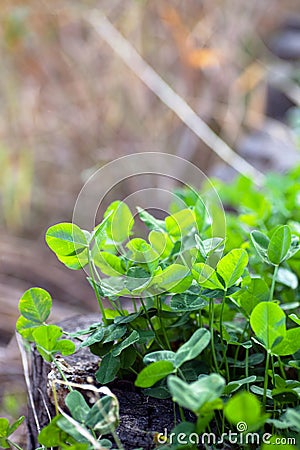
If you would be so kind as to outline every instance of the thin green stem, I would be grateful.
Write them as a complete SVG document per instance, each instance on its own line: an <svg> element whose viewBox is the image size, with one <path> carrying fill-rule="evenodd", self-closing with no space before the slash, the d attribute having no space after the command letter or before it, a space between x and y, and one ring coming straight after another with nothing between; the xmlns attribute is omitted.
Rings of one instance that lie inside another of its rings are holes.
<svg viewBox="0 0 300 450"><path fill-rule="evenodd" d="M133 346L136 353L140 358L142 361L144 357L144 356L136 347L136 345Z"/></svg>
<svg viewBox="0 0 300 450"><path fill-rule="evenodd" d="M245 363L245 377L247 378L249 375L249 348L246 348ZM247 389L249 392L249 383L247 383Z"/></svg>
<svg viewBox="0 0 300 450"><path fill-rule="evenodd" d="M64 373L61 368L56 359L52 354L51 357L51 358L56 367L62 378L66 383L67 387L71 393L73 390L74 389L70 386L68 381Z"/></svg>
<svg viewBox="0 0 300 450"><path fill-rule="evenodd" d="M274 388L275 386L275 371L274 360L273 355L271 355L271 359L272 373L272 381Z"/></svg>
<svg viewBox="0 0 300 450"><path fill-rule="evenodd" d="M123 450L123 447L121 442L117 434L114 429L111 429L110 431L113 437L118 449L121 450Z"/></svg>
<svg viewBox="0 0 300 450"><path fill-rule="evenodd" d="M183 373L181 369L179 368L178 367L177 372L184 381L186 381L186 378Z"/></svg>
<svg viewBox="0 0 300 450"><path fill-rule="evenodd" d="M274 269L272 280L271 288L270 292L269 301L271 301L273 300L275 285L277 275L279 267L279 265L276 265Z"/></svg>
<svg viewBox="0 0 300 450"><path fill-rule="evenodd" d="M214 366L216 371L219 372L216 355L215 351L214 338L214 330L213 326L214 318L214 302L212 298L209 301L209 327L211 335L211 348Z"/></svg>
<svg viewBox="0 0 300 450"><path fill-rule="evenodd" d="M234 357L234 362L233 375L235 378L236 372L236 361L237 361L240 348L239 344L238 346L237 344L237 349L236 349ZM249 325L249 322L247 321L241 334L239 338L238 342L242 342L244 338L244 336L246 332Z"/></svg>
<svg viewBox="0 0 300 450"><path fill-rule="evenodd" d="M172 350L167 333L165 328L164 323L161 316L162 306L161 298L158 295L157 297L157 303L159 314L159 320L161 328L164 338L166 345L169 350Z"/></svg>
<svg viewBox="0 0 300 450"><path fill-rule="evenodd" d="M269 351L267 351L266 362L265 368L264 383L263 401L263 405L266 406L267 386L268 388L268 373L269 367L270 355Z"/></svg>
<svg viewBox="0 0 300 450"><path fill-rule="evenodd" d="M221 306L220 319L220 336L222 349L223 355L223 359L225 363L225 368L227 381L229 381L229 370L228 363L226 355L226 348L223 337L223 316L224 308L226 297L226 292L225 290L223 297Z"/></svg>
<svg viewBox="0 0 300 450"><path fill-rule="evenodd" d="M137 306L136 298L134 297L132 297L133 304L134 308L134 312L136 313L138 311Z"/></svg>
<svg viewBox="0 0 300 450"><path fill-rule="evenodd" d="M195 314L197 315L197 319L198 327L201 328L202 328L202 319L201 310L200 310Z"/></svg>
<svg viewBox="0 0 300 450"><path fill-rule="evenodd" d="M174 422L174 428L177 424L177 420L176 409L176 404L177 403L173 402L173 406Z"/></svg>
<svg viewBox="0 0 300 450"><path fill-rule="evenodd" d="M7 439L7 441L9 444L11 446L19 450L23 450L18 444L11 441L12 440Z"/></svg>
<svg viewBox="0 0 300 450"><path fill-rule="evenodd" d="M90 250L88 250L88 262L90 270L90 273L92 281L93 287L98 303L102 317L104 325L107 326L108 324L107 317L106 319L105 311L101 297L98 291L97 286L95 279L94 272L92 264Z"/></svg>
<svg viewBox="0 0 300 450"><path fill-rule="evenodd" d="M155 336L155 338L159 346L163 349L164 349L164 346L156 332L156 331L151 321L151 318L150 318L146 307L142 297L141 298L141 304L143 309L145 313L146 318L149 324L151 329L153 332Z"/></svg>
<svg viewBox="0 0 300 450"><path fill-rule="evenodd" d="M179 412L182 423L183 422L186 420L185 417L183 409L180 405L179 407Z"/></svg>
<svg viewBox="0 0 300 450"><path fill-rule="evenodd" d="M233 374L234 379L236 375L236 361L237 361L240 348L240 344L239 346L238 344L234 355L234 361Z"/></svg>
<svg viewBox="0 0 300 450"><path fill-rule="evenodd" d="M280 357L278 356L277 358L278 360L280 371L283 378L286 379L286 375L284 369L284 367Z"/></svg>

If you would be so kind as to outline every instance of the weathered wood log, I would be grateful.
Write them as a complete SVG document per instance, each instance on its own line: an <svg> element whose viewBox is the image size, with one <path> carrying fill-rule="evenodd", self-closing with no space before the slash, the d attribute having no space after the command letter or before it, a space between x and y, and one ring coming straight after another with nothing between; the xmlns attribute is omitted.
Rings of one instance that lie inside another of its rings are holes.
<svg viewBox="0 0 300 450"><path fill-rule="evenodd" d="M138 448L151 449L155 447L154 438L156 433L164 433L165 428L169 432L174 426L174 414L173 405L170 400L159 400L146 396L130 382L120 380L107 385L117 397L120 405L120 424L117 433L125 449L129 450ZM49 421L49 416L53 417L55 413L53 404L51 400L51 390L48 382L54 374L53 367L42 359L35 349L33 348L31 378L31 391L39 425L42 429ZM93 379L93 384L99 388L94 376L99 363L99 358L89 352L86 348L69 357L64 357L64 363L67 368L65 373L69 381L81 384L90 383ZM86 328L99 320L99 316L89 315L89 316L73 318L60 323L64 330L73 331ZM32 405L29 404L28 427L28 450L35 450L38 446L38 428L34 417ZM68 392L63 386L57 390L59 402ZM59 376L56 372L55 378ZM87 392L82 391L83 395Z"/></svg>

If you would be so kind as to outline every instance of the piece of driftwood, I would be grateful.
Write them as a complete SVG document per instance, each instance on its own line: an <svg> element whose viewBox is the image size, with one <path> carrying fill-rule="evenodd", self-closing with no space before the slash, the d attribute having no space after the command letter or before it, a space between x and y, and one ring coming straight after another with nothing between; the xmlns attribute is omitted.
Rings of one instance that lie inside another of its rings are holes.
<svg viewBox="0 0 300 450"><path fill-rule="evenodd" d="M159 400L146 396L130 382L120 380L108 386L117 397L120 405L120 424L117 430L118 435L125 450L140 448L147 450L155 447L154 441L156 433L164 433L166 428L169 433L174 426L174 411L172 402L168 400ZM33 349L31 375L31 392L40 429L44 427L55 413L49 380L59 377L53 367L42 359L35 349ZM99 388L94 376L99 364L99 358L91 354L86 347L70 357L64 357L65 373L69 381L81 384L92 383ZM59 324L66 331L82 329L86 328L99 320L99 316L94 315L69 319ZM28 426L28 450L34 450L39 446L37 441L38 429L32 406L29 403ZM62 385L57 387L58 400L62 407L64 395L69 391ZM86 395L87 390L81 392Z"/></svg>

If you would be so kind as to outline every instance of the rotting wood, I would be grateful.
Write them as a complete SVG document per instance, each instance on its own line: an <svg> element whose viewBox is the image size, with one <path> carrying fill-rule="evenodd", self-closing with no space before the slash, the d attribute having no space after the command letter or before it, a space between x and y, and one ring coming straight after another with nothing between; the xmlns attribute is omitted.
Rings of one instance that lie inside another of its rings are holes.
<svg viewBox="0 0 300 450"><path fill-rule="evenodd" d="M130 382L121 380L107 385L117 397L120 405L120 424L117 431L125 450L140 448L147 450L155 447L154 440L156 433L164 433L165 428L169 432L174 426L174 414L173 405L170 400L160 400L146 396ZM34 348L32 358L31 381L33 398L38 417L40 428L44 427L49 421L48 413L53 416L55 412L51 399L51 389L47 386L50 373L53 369L49 363L45 362ZM98 388L94 375L99 363L99 358L89 352L88 347L72 355L63 359L67 367L66 375L69 381L82 384L91 383L92 379ZM98 321L98 315L90 315L85 317L81 316L64 321L59 324L65 331L73 331L85 328ZM38 434L32 410L29 406L28 425L28 450L35 450L38 446L37 436ZM63 404L63 398L68 392L62 384L58 391L59 403ZM51 373L55 378L60 376L56 373ZM86 391L81 392L86 396Z"/></svg>

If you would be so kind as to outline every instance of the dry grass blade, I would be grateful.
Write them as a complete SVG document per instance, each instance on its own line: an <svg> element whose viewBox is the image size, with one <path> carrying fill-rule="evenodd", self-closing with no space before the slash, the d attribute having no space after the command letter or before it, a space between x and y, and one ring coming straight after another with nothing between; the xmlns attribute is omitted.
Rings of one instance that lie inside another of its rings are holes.
<svg viewBox="0 0 300 450"><path fill-rule="evenodd" d="M140 55L130 43L123 37L109 20L103 15L94 10L93 12L85 16L87 22L92 25L101 38L107 42L116 53L120 56L123 61L146 85L149 89L185 123L193 132L225 162L240 173L254 178L256 184L260 185L264 178L263 174L232 150L195 112L180 95L175 92Z"/></svg>
<svg viewBox="0 0 300 450"><path fill-rule="evenodd" d="M31 408L33 412L35 422L38 433L41 430L33 398L32 394L32 390L29 373L29 366L28 359L21 336L17 333L16 332L16 337L21 356L24 374L25 381L28 393L29 400Z"/></svg>
<svg viewBox="0 0 300 450"><path fill-rule="evenodd" d="M64 417L73 425L76 430L92 444L94 449L97 450L105 450L105 448L101 446L101 445L89 432L76 421L62 410L60 407L58 407L59 411L63 417Z"/></svg>

